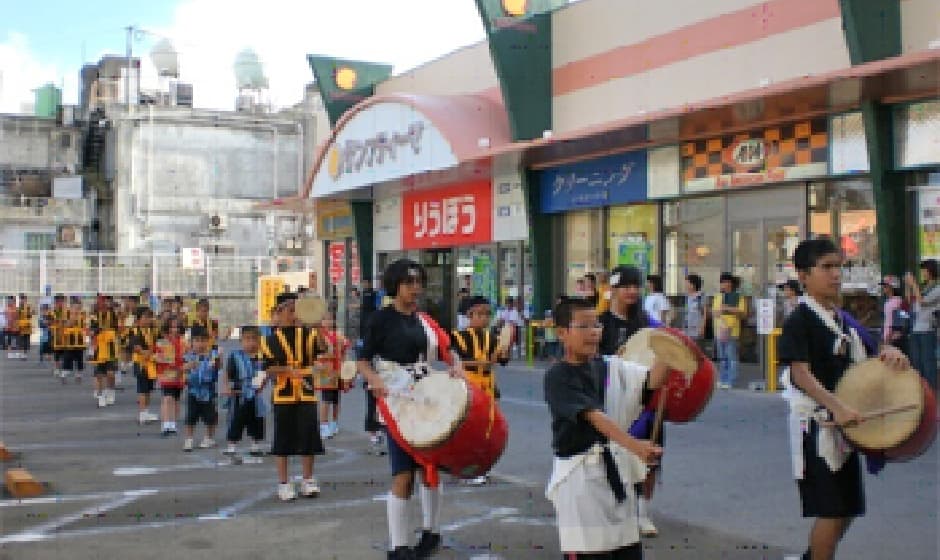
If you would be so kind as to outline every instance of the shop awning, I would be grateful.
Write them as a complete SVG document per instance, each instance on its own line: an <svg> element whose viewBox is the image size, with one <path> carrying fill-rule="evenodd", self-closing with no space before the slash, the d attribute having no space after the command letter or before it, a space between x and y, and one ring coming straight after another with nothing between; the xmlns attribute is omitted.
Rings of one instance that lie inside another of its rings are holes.
<svg viewBox="0 0 940 560"><path fill-rule="evenodd" d="M933 49L859 65L820 75L809 75L712 99L635 116L526 142L518 142L501 147L494 147L486 157L514 152L523 154L524 165L538 169L649 147L711 137L727 133L771 126L801 118L831 114L856 109L865 99L890 104L940 97L940 49Z"/></svg>
<svg viewBox="0 0 940 560"><path fill-rule="evenodd" d="M505 109L499 100L487 95L438 96L428 95L392 94L368 98L351 109L339 120L326 142L317 149L313 166L300 193L302 198L316 198L340 195L382 182L398 180L409 176L455 168L465 163L484 159L492 149L510 144L510 131Z"/></svg>

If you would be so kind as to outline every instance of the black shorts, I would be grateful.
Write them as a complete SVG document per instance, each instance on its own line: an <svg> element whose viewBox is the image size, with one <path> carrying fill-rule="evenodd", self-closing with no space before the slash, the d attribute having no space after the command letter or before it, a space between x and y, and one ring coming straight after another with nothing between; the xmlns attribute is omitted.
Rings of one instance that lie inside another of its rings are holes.
<svg viewBox="0 0 940 560"><path fill-rule="evenodd" d="M99 363L95 364L94 375L99 376L105 376L109 373L116 371L116 362L112 361L107 362Z"/></svg>
<svg viewBox="0 0 940 560"><path fill-rule="evenodd" d="M339 389L321 389L321 400L326 403L333 404L339 404Z"/></svg>
<svg viewBox="0 0 940 560"><path fill-rule="evenodd" d="M141 368L139 364L133 363L133 369L134 375L136 379L137 391L138 394L149 395L154 389L154 380L149 378Z"/></svg>
<svg viewBox="0 0 940 560"><path fill-rule="evenodd" d="M79 372L84 372L84 356L85 350L81 349L68 349L63 352L62 369L68 371L75 370Z"/></svg>
<svg viewBox="0 0 940 560"><path fill-rule="evenodd" d="M387 426L383 426L386 432L386 437L388 448L388 455L393 476L397 475L403 472L414 471L421 468L415 459L397 443L388 430Z"/></svg>
<svg viewBox="0 0 940 560"><path fill-rule="evenodd" d="M161 389L163 396L167 396L172 398L173 400L178 401L181 399L182 392L182 388L178 387L161 387Z"/></svg>
<svg viewBox="0 0 940 560"><path fill-rule="evenodd" d="M185 426L195 426L200 420L207 426L216 426L218 417L215 398L207 402L203 401L198 401L193 395L189 395L187 399L187 407L185 421Z"/></svg>
<svg viewBox="0 0 940 560"><path fill-rule="evenodd" d="M273 405L274 430L271 454L275 456L289 456L294 455L305 456L320 455L324 453L324 449L319 431L318 409L316 402L291 404L277 404Z"/></svg>
<svg viewBox="0 0 940 560"><path fill-rule="evenodd" d="M227 441L232 442L237 442L241 441L243 432L247 432L248 436L255 441L259 441L264 439L264 417L257 414L257 407L254 399L248 400L242 400L241 397L233 397L228 419Z"/></svg>
<svg viewBox="0 0 940 560"><path fill-rule="evenodd" d="M803 448L805 468L803 480L797 480L802 508L802 517L847 518L865 515L865 501L859 453L853 451L841 469L833 473L823 459L819 457L816 451L816 445L818 426L813 420L809 433L803 435Z"/></svg>

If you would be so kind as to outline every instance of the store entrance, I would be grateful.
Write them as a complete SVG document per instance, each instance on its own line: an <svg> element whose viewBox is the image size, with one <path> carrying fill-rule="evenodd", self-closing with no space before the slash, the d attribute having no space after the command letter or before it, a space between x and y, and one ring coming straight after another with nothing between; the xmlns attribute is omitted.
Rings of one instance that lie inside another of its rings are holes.
<svg viewBox="0 0 940 560"><path fill-rule="evenodd" d="M455 298L454 289L454 266L452 249L434 249L422 251L421 256L421 263L426 269L428 280L425 292L425 303L424 308L447 332L456 327L454 311L452 304Z"/></svg>
<svg viewBox="0 0 940 560"><path fill-rule="evenodd" d="M765 193L750 193L729 198L727 237L726 245L729 249L726 263L727 269L740 278L740 292L748 301L748 317L742 328L740 343L740 357L742 362L757 363L761 361L760 341L756 331L756 300L762 298L777 298L781 296L777 287L788 279L796 277L792 259L796 246L805 236L805 189L801 188L778 190Z"/></svg>

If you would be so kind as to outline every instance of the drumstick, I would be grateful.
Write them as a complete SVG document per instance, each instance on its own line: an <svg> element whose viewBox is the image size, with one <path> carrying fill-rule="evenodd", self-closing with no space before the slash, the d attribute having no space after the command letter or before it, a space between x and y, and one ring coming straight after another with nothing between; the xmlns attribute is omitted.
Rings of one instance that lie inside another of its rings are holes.
<svg viewBox="0 0 940 560"><path fill-rule="evenodd" d="M920 405L917 403L908 403L910 404L899 405L869 412L861 415L862 417L860 422L864 422L870 420L894 414L916 409ZM832 427L838 425L833 421L825 421L820 423L821 426L828 427Z"/></svg>
<svg viewBox="0 0 940 560"><path fill-rule="evenodd" d="M651 435L650 441L654 443L659 435L663 421L665 406L667 398L667 394L664 386L660 390L660 394L655 417L653 429Z"/></svg>

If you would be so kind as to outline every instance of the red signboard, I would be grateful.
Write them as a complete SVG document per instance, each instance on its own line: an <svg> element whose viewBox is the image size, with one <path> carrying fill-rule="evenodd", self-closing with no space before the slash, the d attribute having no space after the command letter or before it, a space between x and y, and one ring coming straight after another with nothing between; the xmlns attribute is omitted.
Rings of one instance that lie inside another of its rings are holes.
<svg viewBox="0 0 940 560"><path fill-rule="evenodd" d="M328 249L329 261L328 271L331 283L336 284L343 281L345 274L345 242L331 242Z"/></svg>
<svg viewBox="0 0 940 560"><path fill-rule="evenodd" d="M407 192L402 195L402 248L407 249L418 249L488 243L492 240L492 189L490 180L465 183L434 189Z"/></svg>

